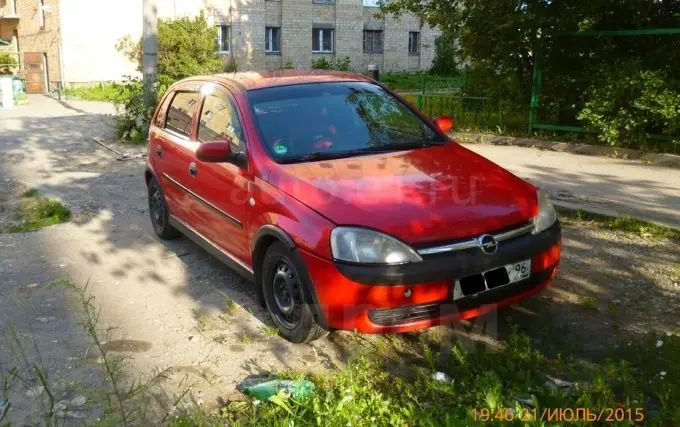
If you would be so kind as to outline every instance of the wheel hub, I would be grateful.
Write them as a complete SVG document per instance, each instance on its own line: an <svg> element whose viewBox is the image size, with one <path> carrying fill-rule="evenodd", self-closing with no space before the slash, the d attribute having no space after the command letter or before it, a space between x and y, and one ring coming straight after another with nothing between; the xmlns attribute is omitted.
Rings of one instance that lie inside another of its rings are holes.
<svg viewBox="0 0 680 427"><path fill-rule="evenodd" d="M281 261L276 267L273 279L272 287L275 306L277 319L286 327L292 329L300 322L301 318L300 312L302 303L300 289L300 284L297 275L291 266L285 261Z"/></svg>

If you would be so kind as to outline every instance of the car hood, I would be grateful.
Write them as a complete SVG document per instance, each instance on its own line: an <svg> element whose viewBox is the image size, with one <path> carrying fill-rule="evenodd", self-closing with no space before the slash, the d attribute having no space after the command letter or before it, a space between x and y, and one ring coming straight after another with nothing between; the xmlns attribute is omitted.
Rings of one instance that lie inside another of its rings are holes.
<svg viewBox="0 0 680 427"><path fill-rule="evenodd" d="M488 160L455 143L446 145L389 153L295 164L279 165L270 172L269 182L339 225L352 225L373 228L397 237L412 244L437 242L478 235L528 222L537 212L537 199L534 187Z"/></svg>

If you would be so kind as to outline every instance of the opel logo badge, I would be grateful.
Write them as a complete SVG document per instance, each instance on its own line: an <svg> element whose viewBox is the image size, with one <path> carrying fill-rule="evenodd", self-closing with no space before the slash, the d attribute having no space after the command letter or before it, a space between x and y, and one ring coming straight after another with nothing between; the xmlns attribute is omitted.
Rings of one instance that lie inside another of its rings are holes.
<svg viewBox="0 0 680 427"><path fill-rule="evenodd" d="M498 242L493 236L486 234L488 235L483 235L478 238L478 244L480 248L484 253L488 255L492 255L496 253L498 248Z"/></svg>

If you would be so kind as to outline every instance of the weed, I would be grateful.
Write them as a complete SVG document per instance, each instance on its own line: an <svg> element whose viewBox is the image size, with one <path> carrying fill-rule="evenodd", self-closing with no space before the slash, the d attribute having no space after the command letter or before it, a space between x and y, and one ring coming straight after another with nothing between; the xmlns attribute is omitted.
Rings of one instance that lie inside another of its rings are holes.
<svg viewBox="0 0 680 427"><path fill-rule="evenodd" d="M7 231L11 233L20 233L34 231L44 227L65 222L70 218L71 214L70 210L58 200L49 199L41 194L34 188L23 193L20 205L15 211L14 216L18 224L8 227Z"/></svg>
<svg viewBox="0 0 680 427"><path fill-rule="evenodd" d="M591 310L593 311L597 310L598 306L598 302L596 298L588 296L579 296L578 299L577 304L583 308L587 310Z"/></svg>
<svg viewBox="0 0 680 427"><path fill-rule="evenodd" d="M677 265L671 272L671 277L676 281L680 281L680 265Z"/></svg>
<svg viewBox="0 0 680 427"><path fill-rule="evenodd" d="M99 101L120 102L121 94L120 85L115 83L100 83L91 87L71 88L67 88L65 91L66 96L72 99L78 99L94 101Z"/></svg>
<svg viewBox="0 0 680 427"><path fill-rule="evenodd" d="M279 331L278 328L272 325L267 325L262 328L262 330L265 336L270 337L274 337L278 336Z"/></svg>
<svg viewBox="0 0 680 427"><path fill-rule="evenodd" d="M240 339L243 344L248 345L253 343L254 341L254 337L247 332L245 331L243 331L240 336Z"/></svg>
<svg viewBox="0 0 680 427"><path fill-rule="evenodd" d="M39 195L39 191L37 189L33 188L28 190L23 193L22 192L22 197L27 198L31 198L36 197Z"/></svg>
<svg viewBox="0 0 680 427"><path fill-rule="evenodd" d="M211 320L210 315L207 310L201 308L193 309L193 314L194 318L198 323L198 328L200 332L208 332L211 328Z"/></svg>
<svg viewBox="0 0 680 427"><path fill-rule="evenodd" d="M225 302L225 307L227 315L232 316L238 313L242 308L241 306L236 303L233 299L227 299L226 304Z"/></svg>
<svg viewBox="0 0 680 427"><path fill-rule="evenodd" d="M633 233L647 239L654 240L659 240L665 238L673 240L680 241L680 230L644 221L639 219L628 217L614 217L580 210L576 210L560 207L558 211L561 221L572 224L587 222L593 223L606 229Z"/></svg>
<svg viewBox="0 0 680 427"><path fill-rule="evenodd" d="M520 397L531 400L537 408L567 408L586 407L595 410L623 405L632 408L645 406L645 422L650 425L671 425L680 410L680 337L664 335L662 347L655 344L658 337L650 337L651 341L641 342L627 361L613 359L600 366L570 364L590 381L580 381L568 388L555 387L551 379L566 374L555 370L568 363L561 356L557 362L549 359L533 347L530 339L515 328L496 353L481 346L465 353L458 344L453 346L452 357L440 362L432 349L427 349L426 366L412 365L410 375L393 375L379 357L367 352L354 358L347 366L331 377L305 376L316 384L315 392L310 397L297 399L279 395L267 402L230 402L218 412L210 413L195 407L177 417L171 425L393 425L473 425L472 411L476 408L500 409L518 407ZM439 381L431 378L433 368L452 377L454 381ZM294 372L284 372L277 376L283 379L299 379L306 375Z"/></svg>
<svg viewBox="0 0 680 427"><path fill-rule="evenodd" d="M81 324L84 330L89 336L101 355L103 369L111 389L105 396L108 405L106 422L112 425L119 424L126 426L133 425L144 425L148 403L147 398L151 389L157 387L161 381L167 378L168 370L161 371L146 380L126 378L125 371L127 358L122 356L116 356L109 354L103 344L111 340L111 335L115 328L111 327L103 329L99 328L99 319L101 311L95 304L95 297L89 293L89 281L82 289L69 280L62 280L58 283L73 291L77 295L83 314ZM185 391L180 393L179 400L186 395L191 386L187 386Z"/></svg>

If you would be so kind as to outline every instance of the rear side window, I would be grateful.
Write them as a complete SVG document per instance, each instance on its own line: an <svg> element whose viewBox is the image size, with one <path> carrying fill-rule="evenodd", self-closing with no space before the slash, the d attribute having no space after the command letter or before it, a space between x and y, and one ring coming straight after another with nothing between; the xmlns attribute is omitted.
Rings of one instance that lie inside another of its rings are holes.
<svg viewBox="0 0 680 427"><path fill-rule="evenodd" d="M189 136L191 128L192 119L197 105L197 93L193 92L177 92L174 96L167 112L167 118L165 128L176 133L186 136Z"/></svg>

